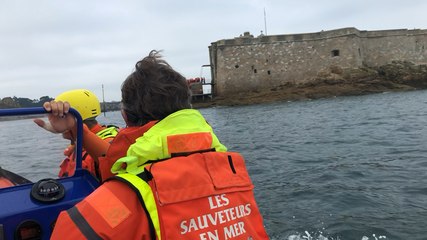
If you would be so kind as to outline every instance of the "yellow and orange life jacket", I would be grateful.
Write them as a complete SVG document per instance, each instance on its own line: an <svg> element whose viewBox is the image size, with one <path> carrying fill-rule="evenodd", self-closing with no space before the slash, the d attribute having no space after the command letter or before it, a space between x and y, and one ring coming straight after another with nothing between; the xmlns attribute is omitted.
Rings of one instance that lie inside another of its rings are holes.
<svg viewBox="0 0 427 240"><path fill-rule="evenodd" d="M127 152L127 156L116 161L111 170L119 175L106 182L76 206L60 214L53 233L52 239L207 239L268 239L253 193L253 186L246 169L243 157L237 153L229 152L218 140L211 128L198 111L189 109L176 112L154 125L131 145Z"/></svg>

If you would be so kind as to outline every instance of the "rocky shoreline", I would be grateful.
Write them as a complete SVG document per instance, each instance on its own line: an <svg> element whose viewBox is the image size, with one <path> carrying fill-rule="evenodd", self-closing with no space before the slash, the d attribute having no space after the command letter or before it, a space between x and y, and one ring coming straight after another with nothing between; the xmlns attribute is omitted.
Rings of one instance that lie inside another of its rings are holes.
<svg viewBox="0 0 427 240"><path fill-rule="evenodd" d="M197 101L193 102L193 108L202 108L220 106L225 106L248 105L279 101L292 101L325 98L340 96L363 95L369 94L396 91L406 91L422 89L427 89L427 65L416 65L410 62L402 61L393 61L392 63L375 68L366 67L354 69L345 69L335 66L319 74L312 82L303 84L295 85L288 84L269 89L264 89L257 91L241 93L230 96L218 97L201 101Z"/></svg>

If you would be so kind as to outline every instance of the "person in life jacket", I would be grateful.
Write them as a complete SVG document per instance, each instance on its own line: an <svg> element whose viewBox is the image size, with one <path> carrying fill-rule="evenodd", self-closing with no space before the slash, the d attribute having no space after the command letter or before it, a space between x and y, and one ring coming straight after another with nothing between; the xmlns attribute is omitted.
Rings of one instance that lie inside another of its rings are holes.
<svg viewBox="0 0 427 240"><path fill-rule="evenodd" d="M122 85L122 115L127 125L116 137L109 147L95 138L93 133L85 132L83 142L88 152L96 157L119 157L113 165L111 171L118 174L106 181L92 193L72 208L60 213L54 227L51 239L269 239L263 224L263 219L256 202L253 191L254 187L246 168L244 158L238 153L229 151L219 140L211 127L199 111L191 109L191 93L184 77L176 71L153 49L148 56L136 63L135 70L126 79ZM69 103L53 101L44 105L47 111L52 111L49 118L52 131L61 132L67 130L75 131L75 121L68 113Z"/></svg>
<svg viewBox="0 0 427 240"><path fill-rule="evenodd" d="M96 118L101 112L100 102L94 93L86 89L76 89L61 93L54 99L57 101L67 102L78 111L82 118L86 131L89 131L95 134L101 139L110 144L118 132L118 127L111 125L108 126L99 124ZM74 175L76 167L74 136L71 131L66 131L62 133L64 138L69 139L71 143L64 151L65 158L60 165L60 170L58 174L59 177L66 177ZM82 162L82 167L89 171L100 180L104 180L113 175L110 170L112 165L99 164L98 158L94 158L85 151L83 151ZM35 120L40 125L44 125L39 120Z"/></svg>

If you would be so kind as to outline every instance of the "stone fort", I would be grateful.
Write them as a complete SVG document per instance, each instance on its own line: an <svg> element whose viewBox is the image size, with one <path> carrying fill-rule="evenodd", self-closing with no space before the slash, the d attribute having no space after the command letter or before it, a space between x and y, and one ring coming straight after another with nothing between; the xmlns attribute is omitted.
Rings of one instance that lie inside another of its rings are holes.
<svg viewBox="0 0 427 240"><path fill-rule="evenodd" d="M256 91L264 89L270 89L278 86L295 85L312 82L323 72L333 67L348 68L377 67L395 61L408 61L418 65L427 64L427 29L403 29L372 31L362 31L355 28L344 28L334 30L311 33L279 35L262 35L255 37L248 32L236 38L220 40L212 43L209 47L209 52L212 81L212 95L217 96L224 96L249 91Z"/></svg>

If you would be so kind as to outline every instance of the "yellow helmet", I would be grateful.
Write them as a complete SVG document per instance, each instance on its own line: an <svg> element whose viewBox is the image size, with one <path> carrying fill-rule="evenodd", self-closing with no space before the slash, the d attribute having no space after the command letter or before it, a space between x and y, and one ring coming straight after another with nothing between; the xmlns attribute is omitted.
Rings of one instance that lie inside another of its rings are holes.
<svg viewBox="0 0 427 240"><path fill-rule="evenodd" d="M64 92L59 95L54 99L57 101L68 102L72 108L75 108L80 114L83 120L84 120L98 116L101 112L100 103L96 95L90 91L85 89L75 89L77 90L72 90Z"/></svg>

